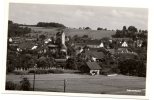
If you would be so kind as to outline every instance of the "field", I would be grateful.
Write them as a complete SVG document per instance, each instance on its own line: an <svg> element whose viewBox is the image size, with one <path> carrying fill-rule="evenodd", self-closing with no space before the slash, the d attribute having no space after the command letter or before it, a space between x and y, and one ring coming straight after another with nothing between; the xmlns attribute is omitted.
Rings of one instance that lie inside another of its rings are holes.
<svg viewBox="0 0 154 100"><path fill-rule="evenodd" d="M92 38L95 39L100 39L104 37L111 37L111 35L115 34L115 31L111 31L107 30L108 31L102 30L90 30L76 29L65 29L64 31L67 36L71 36L71 37L75 35L81 36L86 35L87 35ZM37 34L40 35L41 34L48 35L46 36L50 37L57 33L59 30L58 28L50 28L36 27L28 27L31 28L33 30L32 33L29 33L33 36ZM36 32L33 32L34 31Z"/></svg>
<svg viewBox="0 0 154 100"><path fill-rule="evenodd" d="M36 75L35 89L36 91L40 91L59 92L64 92L64 80L65 78L66 82L65 92L74 93L89 93L106 94L111 94L130 95L145 95L145 78L141 77L136 77L119 75L115 76L105 76L101 75L95 76L86 75L78 74L68 74L64 73L66 74L46 74ZM10 74L12 75L7 75L6 80L9 81L17 82L17 83L21 80L23 76L22 75L14 75ZM32 84L33 79L33 75L23 75L26 77L30 80L31 84Z"/></svg>

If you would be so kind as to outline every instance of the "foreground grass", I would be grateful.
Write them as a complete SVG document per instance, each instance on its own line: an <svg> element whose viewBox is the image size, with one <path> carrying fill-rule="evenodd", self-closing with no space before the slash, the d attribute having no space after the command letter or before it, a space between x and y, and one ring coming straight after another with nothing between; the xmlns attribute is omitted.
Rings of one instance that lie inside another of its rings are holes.
<svg viewBox="0 0 154 100"><path fill-rule="evenodd" d="M36 79L35 88L36 91L40 91L59 92L63 92L64 90L64 78L66 81L66 92L75 93L89 93L106 94L111 94L130 95L145 95L145 78L141 77L125 76L121 75L113 76L105 76L101 75L95 76L86 75L78 74L68 74L64 73L66 74L44 74L36 75ZM33 75L7 75L6 80L8 81L12 81L18 83L22 78L23 77L27 77L30 81L32 85L33 79Z"/></svg>

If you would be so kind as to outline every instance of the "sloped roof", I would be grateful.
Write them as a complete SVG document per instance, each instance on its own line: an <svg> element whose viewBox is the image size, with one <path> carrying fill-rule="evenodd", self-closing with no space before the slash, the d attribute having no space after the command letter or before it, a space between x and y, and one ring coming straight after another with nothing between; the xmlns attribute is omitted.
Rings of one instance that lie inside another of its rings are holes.
<svg viewBox="0 0 154 100"><path fill-rule="evenodd" d="M91 51L87 51L84 53L88 56L90 56L94 57L98 59L104 58L105 56L103 52Z"/></svg>
<svg viewBox="0 0 154 100"><path fill-rule="evenodd" d="M35 43L28 41L27 42L21 43L19 44L19 48L24 49L31 49L35 44Z"/></svg>
<svg viewBox="0 0 154 100"><path fill-rule="evenodd" d="M129 48L119 48L118 47L117 52L122 53L122 52L125 53L131 52L127 49Z"/></svg>
<svg viewBox="0 0 154 100"><path fill-rule="evenodd" d="M123 41L121 40L126 40L127 41L132 39L130 38L112 38L112 40L118 40Z"/></svg>
<svg viewBox="0 0 154 100"><path fill-rule="evenodd" d="M66 62L66 59L55 59L56 62Z"/></svg>
<svg viewBox="0 0 154 100"><path fill-rule="evenodd" d="M96 63L98 62L86 62L87 66L91 69L89 70L98 70L103 69Z"/></svg>
<svg viewBox="0 0 154 100"><path fill-rule="evenodd" d="M90 40L86 41L86 44L89 45L100 45L101 43L101 41L99 40Z"/></svg>
<svg viewBox="0 0 154 100"><path fill-rule="evenodd" d="M50 48L54 48L58 47L58 45L50 44L47 46Z"/></svg>
<svg viewBox="0 0 154 100"><path fill-rule="evenodd" d="M108 49L108 50L111 54L115 54L115 49Z"/></svg>

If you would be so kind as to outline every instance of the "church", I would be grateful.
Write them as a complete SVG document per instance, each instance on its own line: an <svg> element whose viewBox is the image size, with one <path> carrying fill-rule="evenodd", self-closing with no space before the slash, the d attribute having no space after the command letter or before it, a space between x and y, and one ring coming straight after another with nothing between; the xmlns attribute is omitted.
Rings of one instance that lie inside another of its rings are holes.
<svg viewBox="0 0 154 100"><path fill-rule="evenodd" d="M53 44L53 42L48 44L49 50L50 51L55 51L52 53L55 53L59 54L60 57L57 58L63 58L63 59L67 57L67 48L65 42L66 41L65 38L66 37L64 32L63 31L59 31L61 32L56 33L55 37L55 41Z"/></svg>

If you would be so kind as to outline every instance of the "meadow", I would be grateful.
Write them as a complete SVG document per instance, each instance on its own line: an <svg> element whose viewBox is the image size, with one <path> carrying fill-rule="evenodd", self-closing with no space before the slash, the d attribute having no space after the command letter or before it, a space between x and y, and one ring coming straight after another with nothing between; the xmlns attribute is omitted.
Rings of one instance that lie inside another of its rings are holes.
<svg viewBox="0 0 154 100"><path fill-rule="evenodd" d="M108 76L100 75L92 76L84 74L73 74L66 73L62 74L42 74L36 75L35 87L35 91L39 91L56 92L64 92L64 79L65 81L66 86L65 88L65 92L70 93L87 93L104 94L109 94L128 95L145 95L145 81L146 79L142 77L126 76L122 75L112 76ZM9 73L6 77L7 82L8 81L12 81L16 83L20 83L19 82L23 77L27 77L30 81L32 86L33 82L33 75L15 75L11 74L10 76Z"/></svg>

